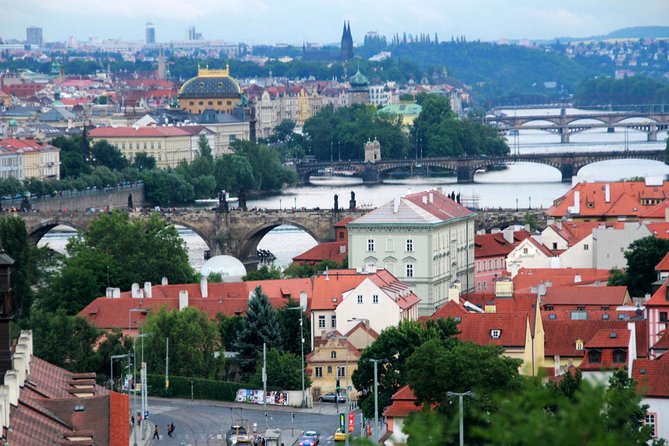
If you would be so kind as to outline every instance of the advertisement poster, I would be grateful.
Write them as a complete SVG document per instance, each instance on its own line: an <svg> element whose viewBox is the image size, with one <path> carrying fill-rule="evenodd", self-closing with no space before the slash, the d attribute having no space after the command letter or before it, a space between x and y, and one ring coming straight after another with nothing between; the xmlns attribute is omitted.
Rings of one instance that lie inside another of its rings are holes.
<svg viewBox="0 0 669 446"><path fill-rule="evenodd" d="M263 390L243 389L238 389L235 400L237 402L243 402L257 404L263 404L263 403L275 405L288 405L287 393L280 391L269 391L265 401L263 400L264 394Z"/></svg>

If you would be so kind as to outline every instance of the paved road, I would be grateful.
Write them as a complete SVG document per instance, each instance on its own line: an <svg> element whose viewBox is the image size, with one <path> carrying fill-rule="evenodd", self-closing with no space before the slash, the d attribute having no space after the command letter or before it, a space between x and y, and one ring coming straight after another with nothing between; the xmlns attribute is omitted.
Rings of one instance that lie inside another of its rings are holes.
<svg viewBox="0 0 669 446"><path fill-rule="evenodd" d="M315 403L314 408L304 409L287 407L267 406L267 411L260 405L225 402L172 399L149 398L150 421L158 425L162 438L145 443L154 446L164 443L182 446L217 446L225 444L225 434L232 421L240 419L248 420L252 430L256 429L260 433L264 433L266 427L283 429L284 433L284 444L290 446L293 439L297 439L302 431L315 430L321 432L321 445L334 445L333 434L338 425L338 417L334 403ZM175 438L168 438L166 434L166 425L172 421L175 425ZM356 434L360 433L360 413L356 412ZM341 404L338 410L343 411Z"/></svg>

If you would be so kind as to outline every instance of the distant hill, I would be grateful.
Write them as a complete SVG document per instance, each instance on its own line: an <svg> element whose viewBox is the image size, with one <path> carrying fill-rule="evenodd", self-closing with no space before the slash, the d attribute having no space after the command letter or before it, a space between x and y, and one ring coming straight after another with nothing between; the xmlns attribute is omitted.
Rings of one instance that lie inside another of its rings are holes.
<svg viewBox="0 0 669 446"><path fill-rule="evenodd" d="M600 41L610 39L631 39L654 38L669 38L669 26L637 26L616 30L605 35L592 36L588 37L558 37L556 39L563 43L577 41Z"/></svg>

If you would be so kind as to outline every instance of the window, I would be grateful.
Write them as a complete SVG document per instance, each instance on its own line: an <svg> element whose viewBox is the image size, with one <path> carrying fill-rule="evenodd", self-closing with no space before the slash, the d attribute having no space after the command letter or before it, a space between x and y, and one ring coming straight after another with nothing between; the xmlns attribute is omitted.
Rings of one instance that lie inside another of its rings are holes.
<svg viewBox="0 0 669 446"><path fill-rule="evenodd" d="M669 321L668 317L668 313L666 312L659 312L659 318L660 322L665 322L665 323Z"/></svg>
<svg viewBox="0 0 669 446"><path fill-rule="evenodd" d="M220 106L222 105L222 101L217 101L217 105Z"/></svg>
<svg viewBox="0 0 669 446"><path fill-rule="evenodd" d="M336 315L332 315L331 318L331 328L336 328Z"/></svg>
<svg viewBox="0 0 669 446"><path fill-rule="evenodd" d="M332 374L332 366L328 366L327 369L327 374L330 375Z"/></svg>
<svg viewBox="0 0 669 446"><path fill-rule="evenodd" d="M208 105L211 106L213 105L213 101L208 101Z"/></svg>
<svg viewBox="0 0 669 446"><path fill-rule="evenodd" d="M490 335L492 339L499 339L501 336L501 329L493 329L491 330L490 331Z"/></svg>
<svg viewBox="0 0 669 446"><path fill-rule="evenodd" d="M339 366L337 372L338 377L345 377L346 375L346 370L345 366Z"/></svg>
<svg viewBox="0 0 669 446"><path fill-rule="evenodd" d="M373 295L373 302L374 304L378 304L379 302L379 296L377 295Z"/></svg>
<svg viewBox="0 0 669 446"><path fill-rule="evenodd" d="M393 252L394 250L394 241L392 238L388 238L387 240L386 238L386 251Z"/></svg>
<svg viewBox="0 0 669 446"><path fill-rule="evenodd" d="M625 363L627 358L627 355L625 350L620 349L616 349L613 353L613 362L616 363Z"/></svg>
<svg viewBox="0 0 669 446"><path fill-rule="evenodd" d="M337 357L337 352L335 351L331 351L331 359L336 359Z"/></svg>
<svg viewBox="0 0 669 446"><path fill-rule="evenodd" d="M317 378L322 378L323 376L323 368L319 366L316 366L314 370L314 376Z"/></svg>
<svg viewBox="0 0 669 446"><path fill-rule="evenodd" d="M204 105L204 101L200 101L199 100L198 105Z"/></svg>
<svg viewBox="0 0 669 446"><path fill-rule="evenodd" d="M414 265L412 264L407 264L406 267L406 277L410 278L414 277Z"/></svg>
<svg viewBox="0 0 669 446"><path fill-rule="evenodd" d="M367 251L373 251L375 250L374 241L373 239L368 239L367 244Z"/></svg>
<svg viewBox="0 0 669 446"><path fill-rule="evenodd" d="M592 350L588 352L588 361L591 363L600 363L601 361L601 351L597 350Z"/></svg>
<svg viewBox="0 0 669 446"><path fill-rule="evenodd" d="M528 248L524 247L526 248L523 248L523 254L528 254Z"/></svg>
<svg viewBox="0 0 669 446"><path fill-rule="evenodd" d="M232 143L236 141L237 140L237 136L235 135L230 135L229 138L229 142Z"/></svg>
<svg viewBox="0 0 669 446"><path fill-rule="evenodd" d="M657 436L656 423L656 413L650 413L650 412L645 415L645 420L644 424L650 426L651 428L651 436L654 438L658 437Z"/></svg>
<svg viewBox="0 0 669 446"><path fill-rule="evenodd" d="M226 105L230 106L232 103L232 102L228 100L226 103Z"/></svg>
<svg viewBox="0 0 669 446"><path fill-rule="evenodd" d="M358 304L362 304L363 302L363 297L362 295L358 295L357 298L357 302Z"/></svg>
<svg viewBox="0 0 669 446"><path fill-rule="evenodd" d="M589 246L588 244L584 244L583 246L583 250L585 251L589 250Z"/></svg>
<svg viewBox="0 0 669 446"><path fill-rule="evenodd" d="M558 245L557 242L553 242L552 244L552 248L553 250L557 250L558 249Z"/></svg>
<svg viewBox="0 0 669 446"><path fill-rule="evenodd" d="M578 339L575 344L575 349L579 351L582 351L584 347L584 343L583 340L579 339Z"/></svg>
<svg viewBox="0 0 669 446"><path fill-rule="evenodd" d="M411 239L407 239L406 242L406 251L411 252L413 251L413 240Z"/></svg>
<svg viewBox="0 0 669 446"><path fill-rule="evenodd" d="M318 327L321 328L325 328L326 326L325 320L325 316L324 315L320 315L318 319Z"/></svg>
<svg viewBox="0 0 669 446"><path fill-rule="evenodd" d="M189 101L189 105L191 106L195 105L194 101Z"/></svg>
<svg viewBox="0 0 669 446"><path fill-rule="evenodd" d="M545 305L544 308L544 310L549 311L553 311L554 309L553 305Z"/></svg>

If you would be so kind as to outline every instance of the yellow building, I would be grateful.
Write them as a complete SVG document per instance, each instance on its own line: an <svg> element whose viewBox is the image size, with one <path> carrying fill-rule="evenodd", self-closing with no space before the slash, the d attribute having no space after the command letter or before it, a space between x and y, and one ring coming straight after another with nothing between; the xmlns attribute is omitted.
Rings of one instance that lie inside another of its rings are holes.
<svg viewBox="0 0 669 446"><path fill-rule="evenodd" d="M336 381L338 376L340 381L340 388L343 390L349 387L351 396L353 393L353 384L351 378L352 373L357 369L357 364L360 358L360 353L344 336L334 336L325 339L321 344L316 346L312 352L308 354L306 359L308 371L312 381L312 390L314 400L318 400L319 396L336 390Z"/></svg>
<svg viewBox="0 0 669 446"><path fill-rule="evenodd" d="M242 93L241 89L236 80L229 75L229 65L224 69L211 69L198 67L198 76L190 79L183 84L179 90L178 99L180 108L186 110L191 113L200 114L207 110L212 110L229 113L236 107L241 99Z"/></svg>
<svg viewBox="0 0 669 446"><path fill-rule="evenodd" d="M43 180L48 179L60 179L60 149L54 146L32 139L0 139L0 155L2 155L2 159L0 163L0 177L3 178L13 177L22 180L32 178Z"/></svg>

